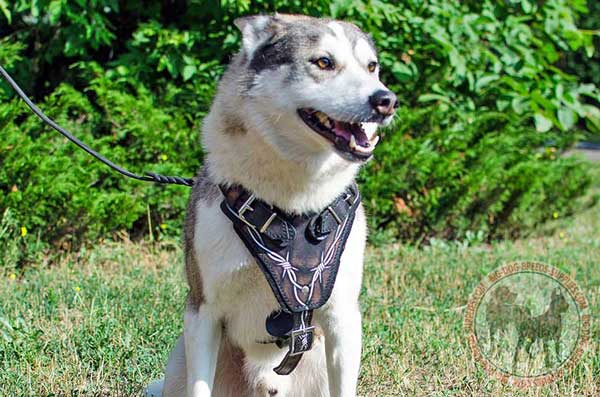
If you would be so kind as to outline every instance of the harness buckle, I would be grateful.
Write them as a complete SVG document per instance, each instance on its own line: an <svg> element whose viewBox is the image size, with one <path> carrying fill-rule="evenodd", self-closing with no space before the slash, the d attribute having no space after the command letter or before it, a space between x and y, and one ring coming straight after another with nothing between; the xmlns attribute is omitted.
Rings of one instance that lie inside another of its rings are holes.
<svg viewBox="0 0 600 397"><path fill-rule="evenodd" d="M272 222L277 216L277 212L273 212L260 229L260 233L265 233L265 232L268 228Z"/></svg>
<svg viewBox="0 0 600 397"><path fill-rule="evenodd" d="M334 218L338 224L339 225L341 225L343 222L341 218L339 216L331 206L329 206L328 205L327 210Z"/></svg>
<svg viewBox="0 0 600 397"><path fill-rule="evenodd" d="M290 336L290 346L289 355L292 356L299 355L311 350L314 339L314 326L311 326L298 329L292 330Z"/></svg>
<svg viewBox="0 0 600 397"><path fill-rule="evenodd" d="M251 194L246 201L245 201L237 212L237 217L243 222L247 225L255 229L255 225L251 223L244 217L244 213L248 211L253 212L254 210L251 206L255 199L255 195Z"/></svg>
<svg viewBox="0 0 600 397"><path fill-rule="evenodd" d="M352 206L354 203L354 199L353 201L354 196L351 194L347 192L346 192L344 197L343 199L348 205Z"/></svg>

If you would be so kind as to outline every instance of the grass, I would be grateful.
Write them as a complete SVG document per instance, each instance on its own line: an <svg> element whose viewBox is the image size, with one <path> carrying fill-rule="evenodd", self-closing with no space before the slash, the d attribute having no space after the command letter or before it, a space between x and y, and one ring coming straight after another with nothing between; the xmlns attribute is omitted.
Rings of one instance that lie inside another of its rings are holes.
<svg viewBox="0 0 600 397"><path fill-rule="evenodd" d="M573 218L552 220L543 230L545 234L511 242L507 241L490 245L443 243L424 248L395 245L368 250L361 305L364 313L363 357L358 394L366 396L417 396L508 395L587 396L600 395L600 206L595 206ZM145 384L161 375L168 354L182 328L183 303L186 292L182 274L181 253L176 245L156 245L122 242L103 244L68 255L50 266L41 264L18 272L0 269L0 396L120 396L139 395ZM470 292L487 273L505 262L520 259L543 261L558 267L573 277L586 294L592 310L591 342L578 365L557 383L545 387L522 390L504 386L488 376L472 361L462 327L464 309Z"/></svg>

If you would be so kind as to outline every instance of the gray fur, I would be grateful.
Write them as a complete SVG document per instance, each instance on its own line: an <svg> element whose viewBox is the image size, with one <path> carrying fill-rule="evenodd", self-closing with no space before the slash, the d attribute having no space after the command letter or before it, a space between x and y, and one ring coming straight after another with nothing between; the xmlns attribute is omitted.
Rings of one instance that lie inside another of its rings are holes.
<svg viewBox="0 0 600 397"><path fill-rule="evenodd" d="M192 190L190 201L195 205L200 201L210 204L220 196L220 190L217 184L216 184L211 180L209 170L207 165L204 165L199 172Z"/></svg>
<svg viewBox="0 0 600 397"><path fill-rule="evenodd" d="M291 64L298 59L304 49L310 48L318 43L323 34L327 33L334 34L331 29L321 23L308 23L304 20L300 23L289 23L279 24L276 18L273 22L277 26L272 36L255 51L249 66L252 71L257 74L264 70L278 67L287 64Z"/></svg>
<svg viewBox="0 0 600 397"><path fill-rule="evenodd" d="M256 49L248 63L246 78L246 91L251 90L253 86L255 77L265 70L274 69L286 65L290 66L290 72L287 78L288 81L300 78L307 69L307 65L311 58L314 47L326 33L336 36L334 32L328 25L333 19L322 19L303 16L277 15L272 17L266 28L270 33L270 37ZM371 37L360 30L357 26L347 22L334 21L342 26L347 38L354 47L359 39L364 39L371 47L374 53L376 53L375 45ZM314 73L308 74L317 81L324 78L324 74ZM239 57L242 63L248 62L243 51Z"/></svg>
<svg viewBox="0 0 600 397"><path fill-rule="evenodd" d="M377 54L377 50L373 39L371 35L364 32L358 27L354 24L342 21L335 21L343 27L345 35L349 39L353 46L355 46L359 39L363 39L367 41L374 53Z"/></svg>

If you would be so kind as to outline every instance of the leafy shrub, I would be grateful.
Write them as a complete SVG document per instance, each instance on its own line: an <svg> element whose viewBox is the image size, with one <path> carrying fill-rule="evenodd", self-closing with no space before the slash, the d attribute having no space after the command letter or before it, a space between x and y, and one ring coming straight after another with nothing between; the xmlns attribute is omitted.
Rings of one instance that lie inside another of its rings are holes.
<svg viewBox="0 0 600 397"><path fill-rule="evenodd" d="M586 12L584 0L514 1L402 1L270 1L174 2L97 0L91 3L51 0L0 2L0 61L53 118L118 163L134 170L191 176L203 161L196 134L228 59L238 46L239 35L232 22L237 16L261 12L300 12L317 16L326 15L351 20L373 34L379 48L384 80L398 94L401 104L398 120L387 132L376 158L360 176L373 229L390 236L413 240L432 236L457 237L476 229L489 238L515 235L548 218L549 212L570 213L588 183L584 164L558 155L583 133L600 130L599 91L592 83L581 84L576 77L557 68L558 61L577 50L593 48L592 35L576 28L577 19ZM0 87L0 210L10 208L14 221L42 241L69 244L84 236L90 239L125 229L134 236L178 235L187 192L185 187L154 186L123 179L44 127L2 83Z"/></svg>
<svg viewBox="0 0 600 397"><path fill-rule="evenodd" d="M7 272L11 272L8 277L15 277L14 271L16 266L36 262L45 244L39 239L29 237L27 228L23 226L19 226L18 222L13 213L10 209L6 209L0 216L0 247L2 247L2 255L0 255L0 274Z"/></svg>
<svg viewBox="0 0 600 397"><path fill-rule="evenodd" d="M73 145L67 143L65 138L40 126L38 119L14 99L3 123L3 132L7 137L0 145L0 158L5 166L0 169L0 181L11 181L0 192L0 199L4 207L12 208L25 227L39 234L44 241L68 241L88 233L90 237L126 228L135 233L148 233L149 228L178 230L173 223L181 213L186 201L184 187L144 185L123 178ZM142 170L151 165L154 171L169 174L192 175L201 159L201 154L189 127L181 114L175 109L157 107L151 94L142 87L129 87L115 79L103 75L91 78L86 94L94 96L94 104L86 96L67 85L58 86L45 102L45 111L60 124L77 133L84 141L93 142L96 148L118 163ZM94 106L102 106L102 112L95 111Z"/></svg>
<svg viewBox="0 0 600 397"><path fill-rule="evenodd" d="M434 236L450 239L464 239L469 233L478 232L488 238L516 237L521 230L529 230L541 222L570 214L574 208L573 198L578 197L588 184L588 175L577 159L557 157L565 143L559 133L540 134L533 129L511 123L505 114L490 112L445 125L451 114L426 107L417 112L405 109L394 132L384 136L385 144L378 148L377 160L369 164L361 179L367 206L370 210L373 227L385 227L388 236L416 241ZM554 146L541 149L548 139L554 139Z"/></svg>
<svg viewBox="0 0 600 397"><path fill-rule="evenodd" d="M582 16L580 24L583 32L588 36L593 38L593 45L589 45L576 51L569 52L564 54L559 61L558 65L567 72L579 76L581 82L598 86L600 85L600 2L596 1L588 1L589 13ZM586 139L593 141L600 142L600 132L597 128L586 132ZM598 101L591 98L586 98L586 102L598 106Z"/></svg>
<svg viewBox="0 0 600 397"><path fill-rule="evenodd" d="M594 40L591 44L575 52L564 53L563 66L566 70L579 76L582 82L595 84L596 86L600 85L600 2L596 1L588 1L589 12L581 17L580 25L583 32Z"/></svg>

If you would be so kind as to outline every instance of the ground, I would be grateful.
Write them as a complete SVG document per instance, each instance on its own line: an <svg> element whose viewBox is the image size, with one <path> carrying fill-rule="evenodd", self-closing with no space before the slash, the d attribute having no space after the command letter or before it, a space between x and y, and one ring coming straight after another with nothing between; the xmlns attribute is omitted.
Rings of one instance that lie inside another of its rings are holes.
<svg viewBox="0 0 600 397"><path fill-rule="evenodd" d="M417 396L508 395L587 396L600 395L600 208L597 204L574 217L549 216L549 222L534 235L517 241L475 245L439 242L424 248L400 245L369 248L361 304L364 317L364 347L359 389L360 396ZM103 242L64 257L57 263L35 265L21 271L0 269L0 396L119 396L140 395L144 385L161 376L168 354L181 330L183 306L186 290L182 272L182 255L177 243L134 244L125 242ZM573 277L586 294L592 310L591 341L579 364L558 383L537 389L520 390L505 386L490 378L471 358L462 326L464 309L471 291L487 273L505 262L519 259L536 260L556 266Z"/></svg>

